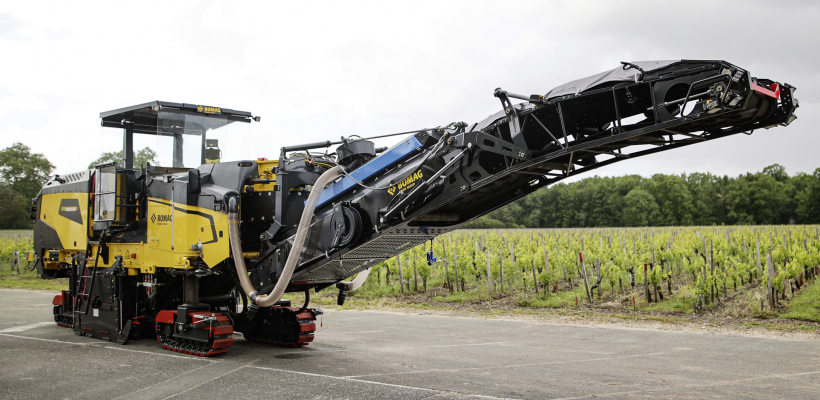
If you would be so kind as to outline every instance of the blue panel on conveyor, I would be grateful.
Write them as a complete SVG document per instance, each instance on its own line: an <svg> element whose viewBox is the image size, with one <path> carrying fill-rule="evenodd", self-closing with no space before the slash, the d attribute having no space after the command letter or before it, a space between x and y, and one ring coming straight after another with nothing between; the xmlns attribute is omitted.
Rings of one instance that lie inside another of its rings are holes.
<svg viewBox="0 0 820 400"><path fill-rule="evenodd" d="M412 136L396 146L380 155L356 170L349 174L358 181L362 182L380 173L386 169L419 149L422 145L415 136ZM328 203L357 185L350 177L345 176L340 180L324 189L317 204L317 208L322 206Z"/></svg>

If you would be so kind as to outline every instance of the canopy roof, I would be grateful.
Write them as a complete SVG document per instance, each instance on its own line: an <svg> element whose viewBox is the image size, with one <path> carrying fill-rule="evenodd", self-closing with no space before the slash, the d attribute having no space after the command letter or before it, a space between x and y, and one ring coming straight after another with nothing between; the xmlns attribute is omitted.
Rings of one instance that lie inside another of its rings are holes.
<svg viewBox="0 0 820 400"><path fill-rule="evenodd" d="M210 117L209 127L214 128L218 125L226 125L233 122L244 122L248 123L254 118L250 112L233 110L224 108L185 103L179 103L160 101L154 101L100 113L101 123L104 127L124 128L131 127L135 133L150 134L158 134L158 121L161 113L183 114Z"/></svg>

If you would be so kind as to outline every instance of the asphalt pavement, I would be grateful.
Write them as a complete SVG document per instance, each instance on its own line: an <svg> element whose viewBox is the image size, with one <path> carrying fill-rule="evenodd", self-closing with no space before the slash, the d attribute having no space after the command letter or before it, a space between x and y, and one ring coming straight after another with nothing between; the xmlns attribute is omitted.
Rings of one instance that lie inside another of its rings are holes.
<svg viewBox="0 0 820 400"><path fill-rule="evenodd" d="M229 354L205 359L167 351L150 339L134 340L123 346L78 336L52 322L51 300L55 293L0 289L0 399L224 399L423 399L522 398L532 399L579 398L747 398L820 399L820 341L758 338L619 328L596 328L510 321L364 311L326 312L312 344L300 349L271 347L245 341L238 333Z"/></svg>

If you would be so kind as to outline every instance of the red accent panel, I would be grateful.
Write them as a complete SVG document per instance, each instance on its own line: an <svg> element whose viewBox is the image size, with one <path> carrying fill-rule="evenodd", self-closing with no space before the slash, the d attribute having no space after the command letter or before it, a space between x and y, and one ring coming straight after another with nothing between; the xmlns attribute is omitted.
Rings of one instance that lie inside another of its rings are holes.
<svg viewBox="0 0 820 400"><path fill-rule="evenodd" d="M213 335L221 335L232 334L233 330L232 326L228 325L224 325L222 326L217 326L213 328Z"/></svg>
<svg viewBox="0 0 820 400"><path fill-rule="evenodd" d="M297 315L297 319L301 320L304 319L314 319L314 317L312 313L308 312L304 312L302 313Z"/></svg>
<svg viewBox="0 0 820 400"><path fill-rule="evenodd" d="M304 324L300 325L300 332L310 332L315 331L315 324L311 323L309 324Z"/></svg>
<svg viewBox="0 0 820 400"><path fill-rule="evenodd" d="M229 338L227 339L215 340L213 343L212 349L219 349L228 347L232 346L233 342L233 338Z"/></svg>
<svg viewBox="0 0 820 400"><path fill-rule="evenodd" d="M753 83L752 87L755 92L777 99L779 99L780 95L780 86L776 83L771 84L768 88L761 86L757 84Z"/></svg>
<svg viewBox="0 0 820 400"><path fill-rule="evenodd" d="M65 291L63 291L60 295L56 295L53 299L52 304L58 306L62 304L64 300Z"/></svg>
<svg viewBox="0 0 820 400"><path fill-rule="evenodd" d="M155 319L156 322L163 323L173 324L175 322L177 310L161 310L157 315Z"/></svg>
<svg viewBox="0 0 820 400"><path fill-rule="evenodd" d="M314 338L314 336L312 335L303 335L305 336L301 336L297 339L297 343L305 343L312 342L312 341Z"/></svg>

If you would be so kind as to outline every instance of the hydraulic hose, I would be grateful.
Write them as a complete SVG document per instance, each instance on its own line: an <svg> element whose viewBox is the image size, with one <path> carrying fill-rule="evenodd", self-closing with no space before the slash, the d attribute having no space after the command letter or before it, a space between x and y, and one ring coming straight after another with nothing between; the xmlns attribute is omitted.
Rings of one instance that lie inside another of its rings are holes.
<svg viewBox="0 0 820 400"><path fill-rule="evenodd" d="M239 236L239 217L236 197L231 197L229 201L229 237L232 255L241 286L246 295L260 307L269 307L279 301L289 283L299 259L306 239L318 200L325 186L342 174L342 167L336 166L323 173L315 183L306 201L293 243L284 267L275 287L269 295L258 295L249 277L242 253L241 243Z"/></svg>

